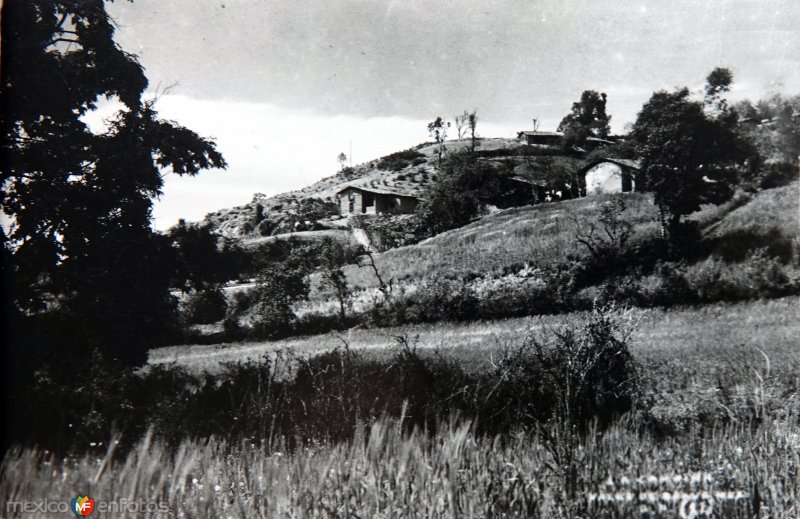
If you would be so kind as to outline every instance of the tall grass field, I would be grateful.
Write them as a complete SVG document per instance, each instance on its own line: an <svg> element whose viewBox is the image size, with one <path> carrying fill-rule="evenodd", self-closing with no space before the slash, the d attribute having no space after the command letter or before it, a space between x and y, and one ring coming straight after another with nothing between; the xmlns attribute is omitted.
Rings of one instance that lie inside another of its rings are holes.
<svg viewBox="0 0 800 519"><path fill-rule="evenodd" d="M626 311L618 314L628 327L637 388L630 410L606 424L590 420L581 431L556 418L539 422L525 420L524 413L538 411L535 400L516 410L490 409L520 418L517 425L502 433L487 432L486 415L476 419L437 399L436 404L453 411L420 425L420 402L399 399L408 388L380 385L380 377L420 362L455 362L469 372L483 374L446 397L477 409L503 391L524 392L539 374L525 372L532 364L519 361L526 338L577 328L593 316L579 314L462 325L383 330L395 345L359 350L358 341L371 342L373 330L328 338L327 352L338 340L340 353L319 364L305 364L324 353L281 349L276 355L308 366L305 405L325 413L325 423L352 420L352 435L337 442L324 434L299 436L219 433L170 441L155 424L133 444L118 434L99 439L80 453L58 454L39 447L16 447L5 454L0 472L0 494L7 505L3 517L30 517L9 503L64 501L87 494L100 503L145 500L154 511L118 513L125 517L798 517L800 496L800 360L798 353L798 298L792 298L672 310ZM223 386L230 380L247 387L248 406L231 419L255 420L268 389L251 386L257 380L266 385L269 377L246 375L280 368L274 360L256 369L220 362L211 355L203 360L171 350L152 352L155 367L172 357L191 372L210 368ZM181 420L175 411L153 408L150 412L167 420ZM337 376L339 361L346 358L358 359L351 370ZM357 388L376 367L378 386ZM208 405L239 406L237 392L230 392L231 401ZM446 337L463 337L462 344L435 342ZM213 422L218 409L207 407L207 419ZM361 403L352 409L353 395L356 391ZM166 506L169 512L155 511L155 505Z"/></svg>
<svg viewBox="0 0 800 519"><path fill-rule="evenodd" d="M592 435L579 443L569 464L557 464L545 444L535 435L523 433L507 438L475 436L468 423L448 422L433 436L420 431L404 434L394 421L382 420L359 432L351 442L336 445L316 444L294 452L284 452L280 446L253 442L230 443L222 438L184 442L174 452L147 435L125 458L115 459L111 454L62 460L35 449L9 452L3 464L2 490L5 500L67 499L79 492L107 502L141 495L152 503L167 503L170 517L234 517L251 518L304 517L797 517L800 498L800 436L797 429L797 413L788 411L781 416L767 419L755 428L736 423L722 425L703 435L692 429L683 437L661 441L635 433L635 420L621 422L601 435ZM796 410L798 401L796 397L790 404ZM143 517L134 513L118 517Z"/></svg>

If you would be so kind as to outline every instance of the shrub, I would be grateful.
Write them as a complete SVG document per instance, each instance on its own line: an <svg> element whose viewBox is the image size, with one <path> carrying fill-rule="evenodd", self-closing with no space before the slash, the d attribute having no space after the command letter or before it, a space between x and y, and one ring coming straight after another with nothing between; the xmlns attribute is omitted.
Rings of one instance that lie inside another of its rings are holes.
<svg viewBox="0 0 800 519"><path fill-rule="evenodd" d="M234 341L243 339L246 335L245 331L242 327L237 316L229 312L223 320L223 330L225 341Z"/></svg>
<svg viewBox="0 0 800 519"><path fill-rule="evenodd" d="M507 433L520 427L545 429L566 423L580 434L595 418L603 425L628 408L636 390L626 340L630 314L614 308L597 308L583 328L557 330L548 338L537 337L504 352L490 370L466 371L453 356L449 360L435 352L417 350L413 337L397 335L397 349L388 356L341 348L306 358L286 349L272 353L259 362L228 364L217 374L191 374L181 368L154 365L137 374L114 375L113 369L92 365L89 376L76 382L43 378L32 393L37 411L21 413L27 420L14 425L17 440L24 441L26 428L37 431L29 436L44 446L86 447L89 441L101 441L112 426L129 438L137 438L149 427L170 442L221 435L235 441L254 438L273 439L282 437L290 449L314 440L350 440L360 425L368 425L383 415L401 419L408 431L413 425L433 433L440 419L456 414L475 422L479 434ZM43 427L55 412L60 419L57 429Z"/></svg>
<svg viewBox="0 0 800 519"><path fill-rule="evenodd" d="M374 324L379 325L396 325L408 323L434 322L441 321L460 321L478 318L479 300L466 279L445 279L424 279L413 293L399 294L392 297L382 305L374 309L371 317Z"/></svg>
<svg viewBox="0 0 800 519"><path fill-rule="evenodd" d="M433 234L462 226L485 211L486 201L496 196L499 190L498 179L492 166L477 160L470 153L452 153L442 164L436 182L428 186L426 194L416 209L416 213L424 226Z"/></svg>
<svg viewBox="0 0 800 519"><path fill-rule="evenodd" d="M381 214L383 215L356 216L351 221L351 225L355 228L363 229L367 233L372 249L381 252L398 247L412 244L417 242L422 233L419 219L414 215L399 215Z"/></svg>
<svg viewBox="0 0 800 519"><path fill-rule="evenodd" d="M218 322L224 318L227 310L228 305L225 296L219 286L206 289L195 291L190 294L183 305L182 311L185 321L190 324L208 324Z"/></svg>
<svg viewBox="0 0 800 519"><path fill-rule="evenodd" d="M598 419L602 425L607 425L617 416L630 410L636 393L636 369L627 343L635 327L635 320L632 311L611 305L594 308L584 328L577 331L569 328L555 331L549 344L535 339L531 343L542 369L541 383L555 392L554 398L556 405L554 417L585 428L591 420Z"/></svg>
<svg viewBox="0 0 800 519"><path fill-rule="evenodd" d="M416 150L409 149L398 152L396 152L381 158L377 164L377 168L392 171L399 171L412 164L412 161L419 160L425 161L424 155Z"/></svg>
<svg viewBox="0 0 800 519"><path fill-rule="evenodd" d="M797 179L798 174L797 165L786 162L781 162L777 163L771 163L762 168L759 172L754 183L759 189L767 189L786 185Z"/></svg>
<svg viewBox="0 0 800 519"><path fill-rule="evenodd" d="M778 297L798 292L798 279L790 277L790 272L780 259L772 257L764 247L750 252L743 261L736 263L729 263L718 257L713 256L701 262L684 268L684 276L700 301L706 302Z"/></svg>

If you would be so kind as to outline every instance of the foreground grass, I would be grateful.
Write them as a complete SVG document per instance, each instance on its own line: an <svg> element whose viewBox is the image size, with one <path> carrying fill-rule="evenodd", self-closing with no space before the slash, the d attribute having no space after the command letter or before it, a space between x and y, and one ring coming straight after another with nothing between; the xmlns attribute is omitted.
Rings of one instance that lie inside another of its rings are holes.
<svg viewBox="0 0 800 519"><path fill-rule="evenodd" d="M639 365L636 398L632 411L603 430L593 427L581 438L555 418L536 423L526 420L498 436L477 434L478 422L453 418L439 422L434 433L409 429L421 407L399 400L391 416L356 427L339 444L312 439L328 436L281 437L257 434L230 436L223 431L213 436L184 433L180 442L169 444L151 432L129 450L115 452L100 444L79 455L60 457L38 448L17 448L7 452L0 468L0 494L5 502L64 500L87 494L99 502L142 500L166 504L175 517L797 517L800 486L800 360L797 341L798 298L640 313L641 324L630 348ZM374 366L362 360L336 377L338 361L317 364L301 397L302 409L329 411L327 425L351 415L343 406L353 401L352 389L371 402L394 392L366 382L365 370L377 367L382 377L400 368L390 348L359 349L359 354L387 360ZM588 316L573 313L566 316L474 324L462 337L483 337L472 344L451 344L439 352L477 370L491 370L524 337L570 321L579 325ZM198 408L214 422L227 412L242 421L254 420L267 402L260 397L245 416L237 406L236 389L218 394L224 401L207 400ZM267 382L258 369L244 369L235 380L244 385ZM493 376L473 394L487 400L500 385ZM450 329L417 328L432 338L443 339L461 326ZM151 410L172 423L184 416L158 407ZM534 411L539 401L528 399L519 408ZM170 409L180 409L178 398L162 402ZM407 330L383 330L386 340L394 333L409 335ZM514 376L515 372L499 368L497 377ZM528 388L516 383L510 388L515 394ZM6 507L4 517L24 516ZM263 388L251 394L242 388L246 396L265 396ZM514 395L509 393L498 403L509 402ZM355 425L369 417L358 413ZM241 369L227 365L228 375ZM429 348L419 355L435 355Z"/></svg>
<svg viewBox="0 0 800 519"><path fill-rule="evenodd" d="M3 462L0 494L7 501L68 499L79 493L101 501L144 499L152 503L166 503L173 517L711 517L797 517L800 498L800 442L796 412L768 417L756 428L735 422L704 433L693 429L685 435L659 442L634 432L637 424L629 417L602 434L595 434L578 443L568 460L555 458L550 444L534 434L523 433L507 438L485 438L474 435L468 424L452 421L433 436L418 431L404 435L396 422L381 420L346 444L314 445L293 453L284 452L279 445L268 446L252 443L230 444L216 437L203 442L186 441L173 453L148 436L124 458L116 460L111 455L58 460L48 453L30 449L10 451ZM787 408L797 410L797 398Z"/></svg>

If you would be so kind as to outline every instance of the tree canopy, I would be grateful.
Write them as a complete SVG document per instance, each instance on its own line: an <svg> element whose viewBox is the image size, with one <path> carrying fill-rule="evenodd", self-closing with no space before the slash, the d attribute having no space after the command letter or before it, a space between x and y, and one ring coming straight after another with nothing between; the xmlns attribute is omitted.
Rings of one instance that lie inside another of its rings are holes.
<svg viewBox="0 0 800 519"><path fill-rule="evenodd" d="M607 138L610 132L609 122L611 118L606 112L606 103L607 97L605 93L599 93L593 90L587 90L582 93L580 101L573 103L570 113L564 117L558 127L558 131L565 132L565 146L582 145L588 137Z"/></svg>
<svg viewBox="0 0 800 519"><path fill-rule="evenodd" d="M152 199L161 194L164 174L193 175L206 168L224 168L226 164L213 142L176 123L159 119L153 103L143 100L148 82L136 57L122 50L114 41L114 26L102 0L7 0L2 7L2 121L3 187L2 210L7 217L3 237L10 320L14 325L14 340L51 351L61 347L60 358L98 348L114 358L133 364L142 362L147 348L163 342L175 304L169 294L170 267L160 264L168 259L168 240L150 230ZM91 128L86 119L101 103L117 104L120 108L102 129ZM35 339L31 337L32 319L39 323Z"/></svg>
<svg viewBox="0 0 800 519"><path fill-rule="evenodd" d="M736 177L736 161L745 158L736 154L740 147L735 134L726 123L706 116L702 102L691 101L689 90L685 88L672 92L660 91L654 93L639 113L631 134L635 140L638 154L642 161L641 172L636 184L654 193L654 200L661 210L663 230L675 231L682 217L699 209L701 204L710 203L718 204L728 199L732 194L732 186Z"/></svg>
<svg viewBox="0 0 800 519"><path fill-rule="evenodd" d="M738 133L752 143L758 153L760 160L760 171L750 181L751 187L756 188L774 187L797 178L797 170L800 160L800 95L786 98L780 95L776 95L761 100L754 104L749 101L742 101L736 104L733 109L738 116Z"/></svg>

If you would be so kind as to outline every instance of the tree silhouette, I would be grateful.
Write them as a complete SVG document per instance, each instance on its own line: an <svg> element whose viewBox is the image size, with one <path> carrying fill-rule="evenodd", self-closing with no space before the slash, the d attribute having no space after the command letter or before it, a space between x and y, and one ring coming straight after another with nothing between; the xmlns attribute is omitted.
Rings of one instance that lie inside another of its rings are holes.
<svg viewBox="0 0 800 519"><path fill-rule="evenodd" d="M441 117L437 117L434 121L430 122L427 126L428 131L430 136L434 138L437 145L438 161L439 168L440 166L441 168L443 155L446 150L445 141L446 141L447 131L451 124Z"/></svg>
<svg viewBox="0 0 800 519"><path fill-rule="evenodd" d="M563 118L557 129L565 134L564 142L567 147L575 145L580 146L590 137L607 138L610 131L609 124L611 117L606 114L606 105L607 97L605 93L601 93L591 90L587 90L582 93L580 101L573 103L571 112Z"/></svg>
<svg viewBox="0 0 800 519"><path fill-rule="evenodd" d="M191 176L206 168L225 168L225 162L214 143L175 123L159 119L152 103L142 100L148 82L136 57L123 51L114 41L114 27L102 0L7 0L2 7L2 120L3 188L2 209L9 219L3 233L7 290L7 318L13 347L54 355L57 361L81 363L97 348L107 356L132 365L142 363L148 348L168 341L176 305L169 292L172 255L169 239L150 230L152 200L161 193L165 172ZM84 119L103 102L116 103L121 107L100 131L89 127Z"/></svg>
<svg viewBox="0 0 800 519"><path fill-rule="evenodd" d="M476 110L474 110L468 114L467 123L470 133L471 150L474 154L476 148L479 144L477 132L476 130L477 126L478 118Z"/></svg>
<svg viewBox="0 0 800 519"><path fill-rule="evenodd" d="M638 115L631 134L637 144L637 151L642 160L641 173L636 185L654 193L654 199L661 212L662 234L674 235L679 226L681 217L699 209L701 204L723 202L732 195L732 185L735 180L735 161L746 158L736 152L742 148L733 131L722 121L710 118L704 113L703 103L690 100L688 89L684 88L673 92L662 91L654 93Z"/></svg>
<svg viewBox="0 0 800 519"><path fill-rule="evenodd" d="M733 74L729 69L725 68L717 67L706 77L705 96L705 103L717 118L727 112L727 102L721 95L729 91L733 81Z"/></svg>

